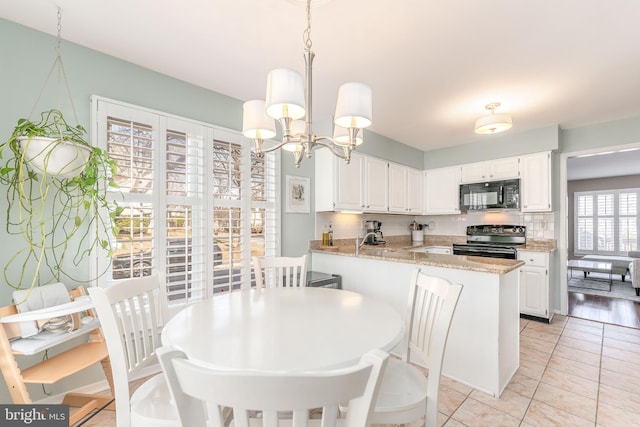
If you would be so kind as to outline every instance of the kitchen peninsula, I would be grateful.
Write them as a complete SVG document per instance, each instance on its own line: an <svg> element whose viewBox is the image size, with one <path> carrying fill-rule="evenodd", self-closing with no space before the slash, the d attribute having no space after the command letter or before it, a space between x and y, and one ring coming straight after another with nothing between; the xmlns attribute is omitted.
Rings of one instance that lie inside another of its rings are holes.
<svg viewBox="0 0 640 427"><path fill-rule="evenodd" d="M406 311L411 272L418 266L427 274L442 277L464 286L453 320L448 340L442 374L494 396L499 397L519 366L519 293L518 270L524 263L519 260L514 260L431 253L408 252L412 243L388 241L386 246L362 246L357 254L354 240L337 241L337 248L323 248L315 241L310 244L314 269L341 275L344 289L354 291L389 302L403 315Z"/></svg>

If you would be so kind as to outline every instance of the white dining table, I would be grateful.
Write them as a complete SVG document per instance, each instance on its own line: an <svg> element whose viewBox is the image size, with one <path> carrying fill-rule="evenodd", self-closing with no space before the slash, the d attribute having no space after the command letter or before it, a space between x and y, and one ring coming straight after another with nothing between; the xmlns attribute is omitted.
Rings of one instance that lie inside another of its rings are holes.
<svg viewBox="0 0 640 427"><path fill-rule="evenodd" d="M194 304L182 310L166 323L161 336L163 345L171 345L185 352L189 358L216 368L282 372L302 372L337 368L355 363L366 352L375 348L391 351L401 340L405 329L402 316L389 304L355 292L325 288L300 287L296 288L269 288L245 290L218 294L211 298Z"/></svg>

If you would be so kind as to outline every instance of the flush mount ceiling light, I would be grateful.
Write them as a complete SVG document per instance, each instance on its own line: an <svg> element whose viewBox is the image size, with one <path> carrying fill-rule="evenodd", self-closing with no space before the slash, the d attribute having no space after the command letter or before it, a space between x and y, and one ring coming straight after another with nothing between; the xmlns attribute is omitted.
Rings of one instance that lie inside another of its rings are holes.
<svg viewBox="0 0 640 427"><path fill-rule="evenodd" d="M366 84L354 82L342 84L339 89L336 109L334 119L335 128L333 137L314 135L312 127L312 65L314 54L311 49L311 0L306 0L307 27L303 33L305 68L305 79L296 71L288 69L274 69L267 75L266 101L258 100L247 101L243 107L243 135L254 140L256 152L260 157L264 153L282 148L294 154L295 166L299 167L303 155L311 157L313 149L317 146L327 147L333 154L349 163L352 151L363 141L359 134L360 130L369 126L372 118L372 89ZM282 141L272 147L265 149L263 145L264 140L276 136L274 119L279 122L282 132Z"/></svg>
<svg viewBox="0 0 640 427"><path fill-rule="evenodd" d="M480 118L475 122L475 133L482 134L490 134L497 133L508 130L512 127L512 119L509 114L503 113L495 114L495 109L501 105L498 101L485 106L486 109L491 111L491 114Z"/></svg>

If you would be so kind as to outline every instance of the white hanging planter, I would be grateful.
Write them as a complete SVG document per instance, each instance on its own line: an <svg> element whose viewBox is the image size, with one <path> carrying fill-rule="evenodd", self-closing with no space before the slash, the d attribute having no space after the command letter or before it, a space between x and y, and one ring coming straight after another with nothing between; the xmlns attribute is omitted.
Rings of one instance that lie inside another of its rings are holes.
<svg viewBox="0 0 640 427"><path fill-rule="evenodd" d="M87 161L91 152L90 148L58 138L44 137L20 137L18 140L23 151L26 162L37 172L44 175L60 178L73 178L79 175L84 169Z"/></svg>

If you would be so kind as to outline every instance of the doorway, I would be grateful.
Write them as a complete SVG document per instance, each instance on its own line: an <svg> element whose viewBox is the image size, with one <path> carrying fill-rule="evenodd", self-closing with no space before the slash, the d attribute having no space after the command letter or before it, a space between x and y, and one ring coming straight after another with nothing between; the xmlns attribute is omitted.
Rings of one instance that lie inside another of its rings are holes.
<svg viewBox="0 0 640 427"><path fill-rule="evenodd" d="M640 157L640 143L608 147L603 147L560 154L560 214L559 223L560 233L558 241L559 258L560 302L561 313L583 318L637 328L640 328L640 302L612 298L605 295L589 295L584 293L569 292L567 276L567 262L573 249L572 210L573 199L568 188L570 180L594 179L624 175L635 175L640 174L640 160L628 162L631 166L626 171L624 163L632 157ZM580 175L580 168L585 165L583 175Z"/></svg>

